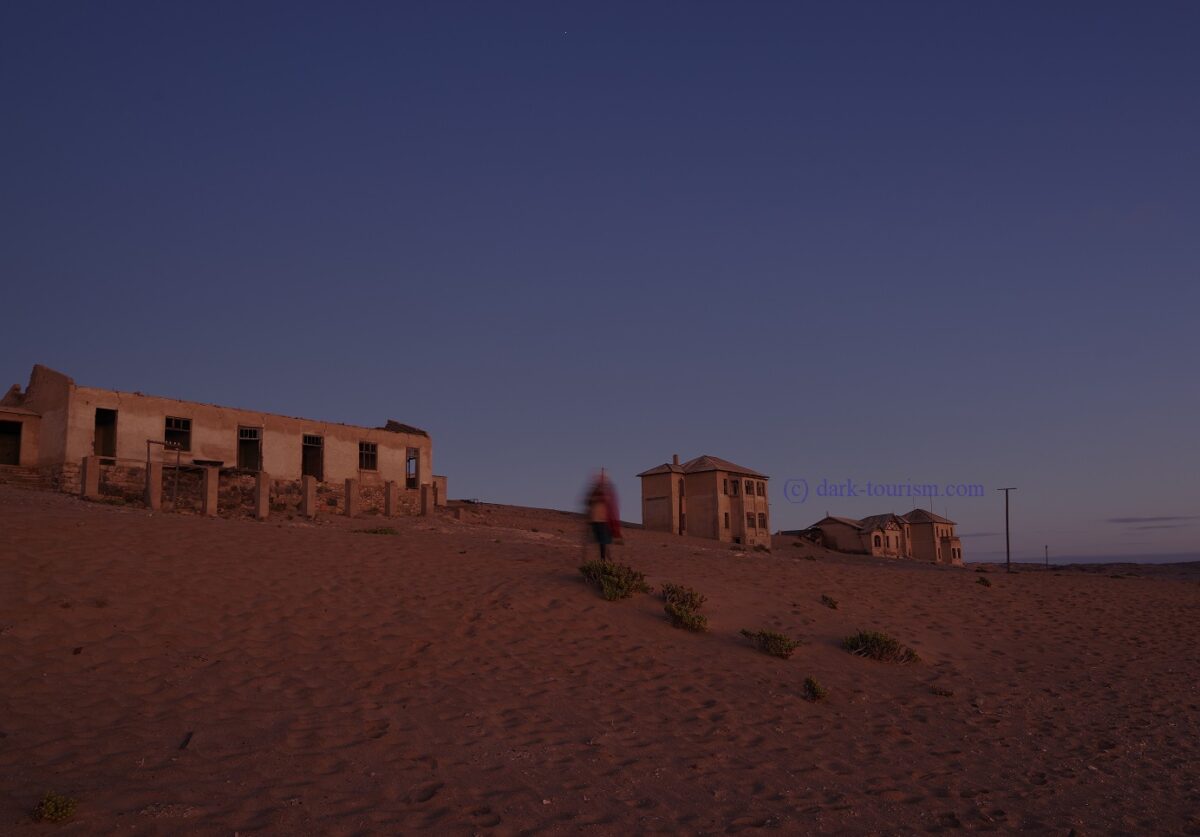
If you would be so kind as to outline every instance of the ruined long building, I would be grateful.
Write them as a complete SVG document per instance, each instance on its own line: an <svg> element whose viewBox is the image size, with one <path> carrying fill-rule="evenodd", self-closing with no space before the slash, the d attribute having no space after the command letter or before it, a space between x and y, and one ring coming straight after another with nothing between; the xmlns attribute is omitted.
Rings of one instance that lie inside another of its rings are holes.
<svg viewBox="0 0 1200 837"><path fill-rule="evenodd" d="M70 377L37 364L24 391L15 384L0 402L0 465L12 481L25 478L59 490L119 501L143 501L155 508L163 501L211 513L244 510L263 518L270 510L315 515L317 511L411 513L445 503L446 479L432 474L432 442L428 432L393 420L375 429L78 385Z"/></svg>

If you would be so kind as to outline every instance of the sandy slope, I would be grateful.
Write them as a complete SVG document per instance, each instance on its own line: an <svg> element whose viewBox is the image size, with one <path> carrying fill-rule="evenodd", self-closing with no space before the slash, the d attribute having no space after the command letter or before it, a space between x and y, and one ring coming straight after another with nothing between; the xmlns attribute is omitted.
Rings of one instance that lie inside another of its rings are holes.
<svg viewBox="0 0 1200 837"><path fill-rule="evenodd" d="M708 595L711 633L699 637L669 628L654 597L607 604L579 581L580 523L562 514L479 507L465 517L395 520L398 536L353 533L379 521L247 522L158 515L0 487L0 833L309 834L657 832L924 833L958 829L1090 834L1200 834L1200 584L1191 581L1048 573L992 574L986 589L975 572L826 555L804 561L790 544L770 554L736 553L700 542L632 531L621 556L658 581L689 583ZM915 645L924 662L901 668L857 659L839 649L838 640L858 627L884 629ZM757 654L736 633L742 627L770 627L807 641L789 662ZM34 826L26 813L47 788L80 798L79 815L67 826ZM798 686L811 675L831 690L826 704L805 703ZM820 605L822 592L841 601L837 611Z"/></svg>

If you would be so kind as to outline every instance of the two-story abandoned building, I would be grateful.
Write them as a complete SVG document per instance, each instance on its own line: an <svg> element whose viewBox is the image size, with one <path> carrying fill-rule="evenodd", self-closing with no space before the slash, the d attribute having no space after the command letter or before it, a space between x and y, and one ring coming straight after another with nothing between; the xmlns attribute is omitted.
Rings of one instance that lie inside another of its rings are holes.
<svg viewBox="0 0 1200 837"><path fill-rule="evenodd" d="M747 545L770 544L770 515L767 489L768 477L753 470L713 456L701 456L680 464L677 454L672 461L640 473L642 492L642 518L644 528Z"/></svg>
<svg viewBox="0 0 1200 837"><path fill-rule="evenodd" d="M432 488L437 501L445 501L445 480L432 474L432 440L426 431L393 421L377 429L298 418L161 397L80 386L66 375L40 365L34 367L26 390L14 385L0 402L0 464L38 471L52 487L74 492L80 489L81 462L93 457L107 484L129 483L131 495L139 477L134 472L151 464L193 473L206 468L218 470L223 482L247 475L268 474L279 493L285 494L305 476L319 482L335 504L348 479L365 492L369 507L373 490L394 482L398 507L417 508L422 485Z"/></svg>
<svg viewBox="0 0 1200 837"><path fill-rule="evenodd" d="M884 557L903 558L945 564L961 565L963 561L961 541L955 534L955 523L932 512L917 508L905 515L887 514L874 515L861 519L827 516L806 530L786 533L806 536L833 550Z"/></svg>

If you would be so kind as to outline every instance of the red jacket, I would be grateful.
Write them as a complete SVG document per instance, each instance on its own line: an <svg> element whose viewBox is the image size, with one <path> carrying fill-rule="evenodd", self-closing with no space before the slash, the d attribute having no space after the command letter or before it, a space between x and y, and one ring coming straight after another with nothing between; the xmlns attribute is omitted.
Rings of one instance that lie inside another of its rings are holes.
<svg viewBox="0 0 1200 837"><path fill-rule="evenodd" d="M618 505L616 495L610 483L605 482L604 486L605 500L608 518L608 523L612 537L617 538L621 537L621 528Z"/></svg>

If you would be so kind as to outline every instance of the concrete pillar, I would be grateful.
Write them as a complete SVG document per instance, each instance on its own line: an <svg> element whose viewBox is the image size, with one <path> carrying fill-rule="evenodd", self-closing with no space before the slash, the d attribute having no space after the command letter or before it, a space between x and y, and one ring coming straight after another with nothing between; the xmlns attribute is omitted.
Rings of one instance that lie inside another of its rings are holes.
<svg viewBox="0 0 1200 837"><path fill-rule="evenodd" d="M399 487L397 481L386 481L384 488L384 513L385 517L395 517L398 513Z"/></svg>
<svg viewBox="0 0 1200 837"><path fill-rule="evenodd" d="M219 477L219 467L208 466L203 468L202 499L202 514L209 516L216 516L218 511Z"/></svg>
<svg viewBox="0 0 1200 837"><path fill-rule="evenodd" d="M100 481L100 465L99 458L95 456L83 457L81 479L81 496L86 499L95 499L100 497L99 485Z"/></svg>
<svg viewBox="0 0 1200 837"><path fill-rule="evenodd" d="M352 518L357 516L359 511L359 502L358 479L348 478L345 480L344 501L344 514L348 517Z"/></svg>
<svg viewBox="0 0 1200 837"><path fill-rule="evenodd" d="M316 478L310 475L306 475L301 477L302 496L300 509L302 516L310 518L315 518L317 512L316 501Z"/></svg>
<svg viewBox="0 0 1200 837"><path fill-rule="evenodd" d="M154 511L160 510L162 505L162 494L163 468L161 462L148 462L146 471L145 502L148 508Z"/></svg>
<svg viewBox="0 0 1200 837"><path fill-rule="evenodd" d="M421 515L429 515L433 513L434 503L433 485L429 484L424 484L420 486L420 507Z"/></svg>
<svg viewBox="0 0 1200 837"><path fill-rule="evenodd" d="M265 520L269 517L270 509L270 476L265 472L259 471L256 478L255 501L255 517L259 520Z"/></svg>

